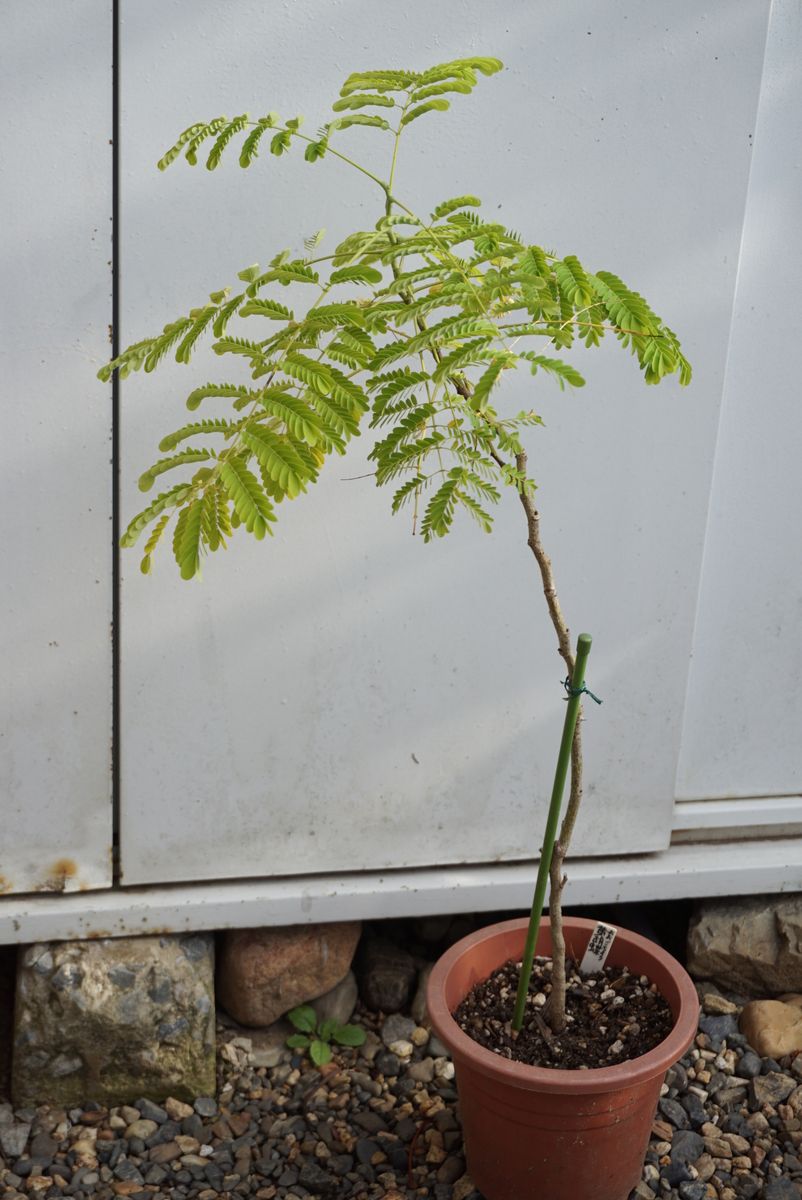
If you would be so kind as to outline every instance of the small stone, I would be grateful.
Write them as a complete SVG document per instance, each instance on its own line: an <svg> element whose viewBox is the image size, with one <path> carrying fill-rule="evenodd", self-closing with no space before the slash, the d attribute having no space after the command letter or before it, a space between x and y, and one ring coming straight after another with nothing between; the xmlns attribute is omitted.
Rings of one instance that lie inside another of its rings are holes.
<svg viewBox="0 0 802 1200"><path fill-rule="evenodd" d="M479 1195L475 1191L473 1182L470 1176L466 1174L454 1184L452 1192L452 1200L470 1200L471 1196L475 1197Z"/></svg>
<svg viewBox="0 0 802 1200"><path fill-rule="evenodd" d="M181 1156L181 1147L174 1141L158 1144L152 1147L149 1153L150 1161L156 1163L161 1164L168 1163L177 1159Z"/></svg>
<svg viewBox="0 0 802 1200"><path fill-rule="evenodd" d="M756 1052L762 1056L777 1058L802 1050L802 996L794 993L777 1000L760 1000L747 1003L740 1016L739 1029Z"/></svg>
<svg viewBox="0 0 802 1200"><path fill-rule="evenodd" d="M706 1182L698 1180L680 1183L679 1188L679 1195L682 1200L705 1200L708 1194L707 1186Z"/></svg>
<svg viewBox="0 0 802 1200"><path fill-rule="evenodd" d="M748 1079L755 1078L761 1074L762 1067L762 1063L759 1055L748 1049L741 1057L738 1064L738 1071L739 1075Z"/></svg>
<svg viewBox="0 0 802 1200"><path fill-rule="evenodd" d="M403 1039L399 1039L390 1044L389 1049L401 1059L407 1059L411 1057L414 1051L414 1047L412 1043Z"/></svg>
<svg viewBox="0 0 802 1200"><path fill-rule="evenodd" d="M124 1158L117 1165L114 1169L114 1176L119 1180L125 1182L132 1182L143 1186L144 1182L141 1172L131 1160Z"/></svg>
<svg viewBox="0 0 802 1200"><path fill-rule="evenodd" d="M0 1147L5 1155L9 1158L16 1158L23 1154L31 1129L31 1123L17 1123L0 1130Z"/></svg>
<svg viewBox="0 0 802 1200"><path fill-rule="evenodd" d="M770 1179L766 1182L763 1193L763 1200L800 1200L800 1192L798 1188L790 1179L782 1177Z"/></svg>
<svg viewBox="0 0 802 1200"><path fill-rule="evenodd" d="M659 1102L658 1107L663 1116L677 1129L688 1129L690 1124L688 1115L679 1102L667 1097L663 1097Z"/></svg>
<svg viewBox="0 0 802 1200"><path fill-rule="evenodd" d="M655 1193L651 1187L643 1181L639 1181L631 1193L630 1200L655 1200Z"/></svg>
<svg viewBox="0 0 802 1200"><path fill-rule="evenodd" d="M449 1156L439 1166L436 1173L436 1178L438 1183L449 1184L453 1185L457 1180L461 1178L465 1170L465 1160L460 1156Z"/></svg>
<svg viewBox="0 0 802 1200"><path fill-rule="evenodd" d="M719 1050L724 1039L738 1033L738 1023L735 1016L731 1014L713 1016L701 1015L699 1022L699 1028L709 1037L712 1048Z"/></svg>
<svg viewBox="0 0 802 1200"><path fill-rule="evenodd" d="M677 1090L679 1092L685 1092L688 1085L688 1076L683 1064L679 1062L667 1070L665 1081L669 1088Z"/></svg>
<svg viewBox="0 0 802 1200"><path fill-rule="evenodd" d="M453 1063L448 1058L442 1057L434 1058L434 1068L436 1078L449 1082L455 1078L455 1068Z"/></svg>
<svg viewBox="0 0 802 1200"><path fill-rule="evenodd" d="M181 1134L175 1137L175 1144L178 1145L182 1155L192 1155L196 1154L200 1148L200 1144L197 1139L191 1136Z"/></svg>
<svg viewBox="0 0 802 1200"><path fill-rule="evenodd" d="M430 1057L426 1057L417 1062L413 1062L406 1070L407 1076L417 1082L426 1083L432 1082L434 1078L434 1060Z"/></svg>
<svg viewBox="0 0 802 1200"><path fill-rule="evenodd" d="M688 1164L696 1161L704 1151L705 1145L703 1137L699 1134L690 1130L678 1130L673 1137L670 1155L672 1161Z"/></svg>
<svg viewBox="0 0 802 1200"><path fill-rule="evenodd" d="M776 1105L784 1101L797 1086L796 1080L791 1077L775 1072L770 1072L752 1079L749 1084L750 1103L758 1107L765 1104Z"/></svg>
<svg viewBox="0 0 802 1200"><path fill-rule="evenodd" d="M375 1065L377 1070L386 1077L393 1077L399 1074L401 1067L399 1056L389 1051L382 1051L375 1057Z"/></svg>
<svg viewBox="0 0 802 1200"><path fill-rule="evenodd" d="M380 1145L375 1141L368 1138L359 1138L356 1144L356 1155L360 1163L367 1164L371 1163L374 1155L380 1151Z"/></svg>
<svg viewBox="0 0 802 1200"><path fill-rule="evenodd" d="M194 1100L194 1109L197 1114L205 1118L210 1118L216 1116L218 1112L218 1107L216 1102L213 1098L206 1096L200 1096Z"/></svg>
<svg viewBox="0 0 802 1200"><path fill-rule="evenodd" d="M165 1109L159 1105L148 1099L144 1098L136 1101L135 1106L143 1118L153 1122L157 1125L165 1123L168 1119L168 1115Z"/></svg>
<svg viewBox="0 0 802 1200"><path fill-rule="evenodd" d="M381 1038L387 1048L392 1048L392 1043L399 1041L409 1041L411 1035L416 1028L415 1021L396 1012L386 1017L381 1030Z"/></svg>
<svg viewBox="0 0 802 1200"><path fill-rule="evenodd" d="M410 1035L410 1039L416 1047L420 1048L424 1046L429 1042L430 1034L428 1030L421 1026L417 1026Z"/></svg>
<svg viewBox="0 0 802 1200"><path fill-rule="evenodd" d="M169 1118L175 1121L179 1121L191 1117L194 1111L192 1106L172 1097L168 1097L164 1103L164 1108Z"/></svg>
<svg viewBox="0 0 802 1200"><path fill-rule="evenodd" d="M738 1011L738 1005L727 999L723 996L717 993L706 993L703 997L702 1004L704 1012L711 1015L721 1015L736 1014Z"/></svg>
<svg viewBox="0 0 802 1200"><path fill-rule="evenodd" d="M301 1168L297 1181L302 1186L315 1193L322 1194L327 1194L337 1189L337 1180L315 1163L306 1163Z"/></svg>
<svg viewBox="0 0 802 1200"><path fill-rule="evenodd" d="M677 1187L683 1182L693 1180L693 1175L688 1166L685 1162L679 1162L671 1160L661 1168L661 1174L666 1183L671 1187Z"/></svg>
<svg viewBox="0 0 802 1200"><path fill-rule="evenodd" d="M125 1138L137 1138L144 1141L152 1135L159 1127L155 1121L141 1118L126 1126L125 1133Z"/></svg>

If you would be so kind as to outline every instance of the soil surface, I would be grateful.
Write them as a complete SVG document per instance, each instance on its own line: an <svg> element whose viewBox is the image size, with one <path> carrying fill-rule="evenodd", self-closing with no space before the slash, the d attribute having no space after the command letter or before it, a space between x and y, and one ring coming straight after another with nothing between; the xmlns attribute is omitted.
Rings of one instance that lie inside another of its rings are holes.
<svg viewBox="0 0 802 1200"><path fill-rule="evenodd" d="M509 961L471 990L453 1015L458 1024L473 1040L503 1057L529 1065L566 1069L586 1069L612 1066L640 1056L657 1046L670 1032L674 1022L669 1005L646 976L636 976L619 967L606 967L600 972L582 976L573 960L567 963L566 1029L560 1034L552 1033L543 1017L551 990L551 960L535 959L523 1027L516 1037L511 1027L521 963Z"/></svg>

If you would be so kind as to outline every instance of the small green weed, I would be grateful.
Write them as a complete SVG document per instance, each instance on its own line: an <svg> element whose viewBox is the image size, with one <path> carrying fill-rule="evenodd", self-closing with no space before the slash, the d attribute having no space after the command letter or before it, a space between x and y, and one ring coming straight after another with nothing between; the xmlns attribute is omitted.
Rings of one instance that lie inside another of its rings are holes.
<svg viewBox="0 0 802 1200"><path fill-rule="evenodd" d="M363 1044L366 1038L365 1031L362 1027L350 1024L341 1025L331 1018L318 1023L318 1015L310 1005L302 1005L294 1009L287 1014L288 1019L299 1032L288 1037L286 1046L296 1049L308 1050L310 1058L315 1065L321 1066L329 1062L332 1057L331 1041L343 1046L357 1047Z"/></svg>

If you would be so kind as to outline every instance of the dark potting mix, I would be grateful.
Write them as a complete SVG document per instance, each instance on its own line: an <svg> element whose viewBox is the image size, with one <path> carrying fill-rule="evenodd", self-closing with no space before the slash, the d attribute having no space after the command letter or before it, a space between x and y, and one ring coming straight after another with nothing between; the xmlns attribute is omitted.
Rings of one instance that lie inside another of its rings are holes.
<svg viewBox="0 0 802 1200"><path fill-rule="evenodd" d="M523 1027L516 1035L511 1028L521 963L510 960L472 988L453 1015L460 1028L477 1043L507 1059L533 1066L572 1069L608 1067L639 1057L657 1046L671 1031L674 1021L669 1005L648 977L630 974L624 967L610 967L582 976L575 961L567 961L566 1028L558 1034L551 1031L544 1017L551 989L551 959L535 959Z"/></svg>

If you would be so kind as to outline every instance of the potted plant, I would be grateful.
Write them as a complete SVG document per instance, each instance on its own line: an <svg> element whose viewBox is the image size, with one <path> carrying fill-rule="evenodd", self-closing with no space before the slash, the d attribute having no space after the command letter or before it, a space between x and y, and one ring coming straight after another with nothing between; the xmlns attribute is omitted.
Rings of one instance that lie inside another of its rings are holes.
<svg viewBox="0 0 802 1200"><path fill-rule="evenodd" d="M183 579L195 578L206 555L221 549L240 526L261 540L276 520L278 505L308 490L331 455L341 455L365 425L376 432L371 455L377 486L392 486L392 511L406 510L426 543L447 534L458 514L467 514L490 532L492 509L508 486L520 502L567 679L566 722L530 920L495 926L454 946L432 972L428 1004L435 1028L454 1053L470 1169L489 1200L539 1196L621 1200L637 1180L662 1076L693 1039L697 1013L695 992L681 967L641 937L620 933L608 961L654 982L671 1008L672 1030L660 1045L631 1061L584 1070L519 1064L473 1042L451 1016L471 987L511 959L523 958L510 1035L535 1018L550 1039L564 1034L566 1023L566 933L575 956L583 953L593 923L562 920L563 864L583 795L580 708L590 638L583 634L575 656L543 542L523 434L542 422L533 410L504 411L504 375L521 366L573 388L585 383L577 368L554 354L578 342L593 348L610 332L635 358L648 384L676 373L684 386L692 374L675 335L641 297L609 271L590 272L572 255L559 257L479 213L480 201L470 194L445 199L424 216L413 211L396 186L400 144L412 123L441 111L503 65L495 58L471 57L417 72L386 70L356 72L345 81L329 121L314 134L303 132L301 118L224 116L190 125L159 162L163 170L181 156L194 166L202 153L210 171L236 145L241 166L250 167L263 147L278 157L299 147L310 164L335 156L379 189L375 225L352 233L326 254L318 251L318 235L306 240L304 254L278 253L268 264L239 271L240 289L221 288L156 334L131 345L99 373L152 371L168 352L187 364L200 337L211 333L214 353L247 369L251 379L209 383L193 388L185 403L195 416L161 439L162 457L141 475L140 489L150 491L159 477L184 467L184 474L131 521L121 543L131 548L147 531L141 568L146 574L172 520L172 549ZM343 135L354 125L372 128L385 143L386 176L346 154ZM533 1012L529 981L535 949L553 957L549 999L542 1012ZM540 925L546 882L551 875L550 920ZM561 826L559 809L570 760L570 795Z"/></svg>

